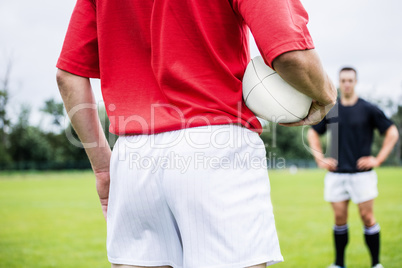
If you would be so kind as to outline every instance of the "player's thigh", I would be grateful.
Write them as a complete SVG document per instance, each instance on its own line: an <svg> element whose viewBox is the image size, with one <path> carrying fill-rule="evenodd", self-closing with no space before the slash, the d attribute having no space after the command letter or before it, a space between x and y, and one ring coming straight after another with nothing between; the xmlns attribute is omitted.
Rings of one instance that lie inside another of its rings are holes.
<svg viewBox="0 0 402 268"><path fill-rule="evenodd" d="M161 171L148 166L152 159L158 159L161 153L160 149L154 149L151 145L151 136L145 135L136 136L120 136L113 150L110 166L111 172L107 224L107 248L109 263L135 265L132 267L145 266L166 267L170 266L181 267L182 261L182 248L179 235L176 230L176 223L166 203L163 192L160 186ZM141 163L141 159L149 160Z"/></svg>
<svg viewBox="0 0 402 268"><path fill-rule="evenodd" d="M189 142L183 140L174 150L181 158L189 161L186 169L174 168L164 170L163 187L172 212L176 219L179 227L184 249L183 262L183 267L251 267L265 262L274 263L282 261L270 197L270 185L266 166L265 149L264 145L257 133L238 127L241 132L231 131L219 126L211 127L222 132L211 133L205 132L196 133L196 128L186 130L195 142L212 144L204 148L193 148ZM247 139L245 135L249 135L250 144L246 143Z"/></svg>
<svg viewBox="0 0 402 268"><path fill-rule="evenodd" d="M349 200L345 200L345 201L336 202L332 202L331 205L334 212L335 219L335 223L338 225L343 225L347 223L348 212L348 208Z"/></svg>
<svg viewBox="0 0 402 268"><path fill-rule="evenodd" d="M147 267L143 266L139 266L125 265L117 264L113 264L112 263L111 268L173 268L170 266L145 266Z"/></svg>
<svg viewBox="0 0 402 268"><path fill-rule="evenodd" d="M350 195L346 187L345 188L345 183L348 177L346 174L332 172L328 172L325 177L324 182L324 197L325 201L330 202L339 202L343 201L348 200L350 199Z"/></svg>
<svg viewBox="0 0 402 268"><path fill-rule="evenodd" d="M372 200L378 196L377 179L377 175L375 171L371 170L372 171L361 172L350 175L350 179L347 185L348 190L350 193L352 201L357 204L363 203Z"/></svg>
<svg viewBox="0 0 402 268"><path fill-rule="evenodd" d="M370 200L358 204L358 207L361 218L366 226L370 226L374 224L375 223L373 209L374 204L374 200Z"/></svg>

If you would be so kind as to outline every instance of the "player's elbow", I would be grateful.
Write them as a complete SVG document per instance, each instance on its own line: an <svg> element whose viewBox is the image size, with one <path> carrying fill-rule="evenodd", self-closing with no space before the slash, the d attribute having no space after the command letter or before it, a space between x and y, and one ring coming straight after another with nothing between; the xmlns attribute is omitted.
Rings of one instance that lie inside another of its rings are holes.
<svg viewBox="0 0 402 268"><path fill-rule="evenodd" d="M56 79L60 92L64 87L65 89L65 86L68 82L70 74L67 72L60 69L58 69L56 75Z"/></svg>
<svg viewBox="0 0 402 268"><path fill-rule="evenodd" d="M70 94L72 90L81 89L83 85L83 83L87 83L89 80L89 78L78 76L60 69L58 69L56 75L56 79L58 86L60 92L62 96Z"/></svg>
<svg viewBox="0 0 402 268"><path fill-rule="evenodd" d="M311 52L303 51L290 51L280 55L276 58L274 60L272 64L275 69L279 68L280 69L304 70L301 67L305 66L309 57L310 57Z"/></svg>
<svg viewBox="0 0 402 268"><path fill-rule="evenodd" d="M399 133L397 127L395 125L391 125L393 126L390 126L386 133L386 135L390 137L390 138L395 144L398 141L399 137Z"/></svg>

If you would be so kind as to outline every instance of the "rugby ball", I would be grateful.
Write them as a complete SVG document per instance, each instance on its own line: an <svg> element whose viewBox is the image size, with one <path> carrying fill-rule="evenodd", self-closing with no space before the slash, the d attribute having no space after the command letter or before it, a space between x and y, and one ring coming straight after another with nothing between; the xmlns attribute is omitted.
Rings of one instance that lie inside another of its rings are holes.
<svg viewBox="0 0 402 268"><path fill-rule="evenodd" d="M251 60L246 69L242 82L243 92L243 96L246 106L257 116L268 121L278 123L291 123L300 121L306 117L310 108L313 99L300 92L283 80L275 71L265 64L263 59L260 55Z"/></svg>

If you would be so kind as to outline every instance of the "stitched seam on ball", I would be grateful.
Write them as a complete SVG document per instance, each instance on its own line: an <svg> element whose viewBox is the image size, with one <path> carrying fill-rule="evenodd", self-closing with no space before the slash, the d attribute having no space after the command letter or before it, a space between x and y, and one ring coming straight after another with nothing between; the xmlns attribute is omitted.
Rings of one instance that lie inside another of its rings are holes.
<svg viewBox="0 0 402 268"><path fill-rule="evenodd" d="M274 97L265 86L262 82L262 81L270 76L274 75L276 72L270 74L265 77L261 80L259 77L255 67L254 62L255 61L251 60L253 68L255 72L257 77L260 81L260 83L256 84L250 91L245 100L246 105L247 104L247 100L252 91L260 84L262 84L264 88L277 103L285 110L297 118L301 120L304 119L295 115L287 109L281 105L281 103L277 101Z"/></svg>
<svg viewBox="0 0 402 268"><path fill-rule="evenodd" d="M280 102L275 99L275 98L269 91L262 82L261 80L261 83L266 91L270 94L273 99L285 110L297 118L301 120L304 119L297 116L283 106ZM268 77L268 76L264 78L264 79Z"/></svg>
<svg viewBox="0 0 402 268"><path fill-rule="evenodd" d="M272 75L276 74L276 72L270 74L265 77L261 80L258 75L257 71L255 67L253 59L252 58L251 62L254 70L257 77L260 82L255 85L250 91L247 95L245 99L245 103L247 104L247 101L249 96L254 89L260 84L262 84L262 80L263 80Z"/></svg>

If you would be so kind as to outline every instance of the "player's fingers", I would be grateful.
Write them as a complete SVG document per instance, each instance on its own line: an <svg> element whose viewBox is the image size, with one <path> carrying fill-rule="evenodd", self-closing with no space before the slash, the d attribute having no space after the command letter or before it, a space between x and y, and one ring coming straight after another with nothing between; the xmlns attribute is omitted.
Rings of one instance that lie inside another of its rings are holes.
<svg viewBox="0 0 402 268"><path fill-rule="evenodd" d="M336 164L332 162L331 166L330 164L330 169L331 171L335 171L337 168L337 164Z"/></svg>
<svg viewBox="0 0 402 268"><path fill-rule="evenodd" d="M365 170L369 169L370 167L369 168L369 164L365 159L361 159L363 160L359 162L357 166L358 166L358 169Z"/></svg>
<svg viewBox="0 0 402 268"><path fill-rule="evenodd" d="M357 164L359 165L363 164L366 160L365 157L362 157L357 160Z"/></svg>
<svg viewBox="0 0 402 268"><path fill-rule="evenodd" d="M336 164L332 162L330 162L328 163L331 168L335 168L336 166Z"/></svg>
<svg viewBox="0 0 402 268"><path fill-rule="evenodd" d="M327 158L322 161L326 164L325 165L324 167L329 171L332 171L336 170L337 166L337 163L335 163L336 160L331 158Z"/></svg>
<svg viewBox="0 0 402 268"><path fill-rule="evenodd" d="M291 123L279 123L280 125L288 127L300 126L309 125L315 125L321 122L323 118L324 118L326 114L325 107L321 105L317 102L313 101L308 113L306 117L303 119L297 122Z"/></svg>
<svg viewBox="0 0 402 268"><path fill-rule="evenodd" d="M297 121L299 122L289 123L279 123L279 125L287 127L301 126L306 125L305 122L304 118L303 120Z"/></svg>
<svg viewBox="0 0 402 268"><path fill-rule="evenodd" d="M331 158L326 158L325 160L329 165L333 166L337 166L337 161L335 159Z"/></svg>
<svg viewBox="0 0 402 268"><path fill-rule="evenodd" d="M357 160L366 161L371 157L367 156L363 156L361 157Z"/></svg>
<svg viewBox="0 0 402 268"><path fill-rule="evenodd" d="M336 159L332 158L327 158L327 160L331 165L336 167L338 165L338 161Z"/></svg>

